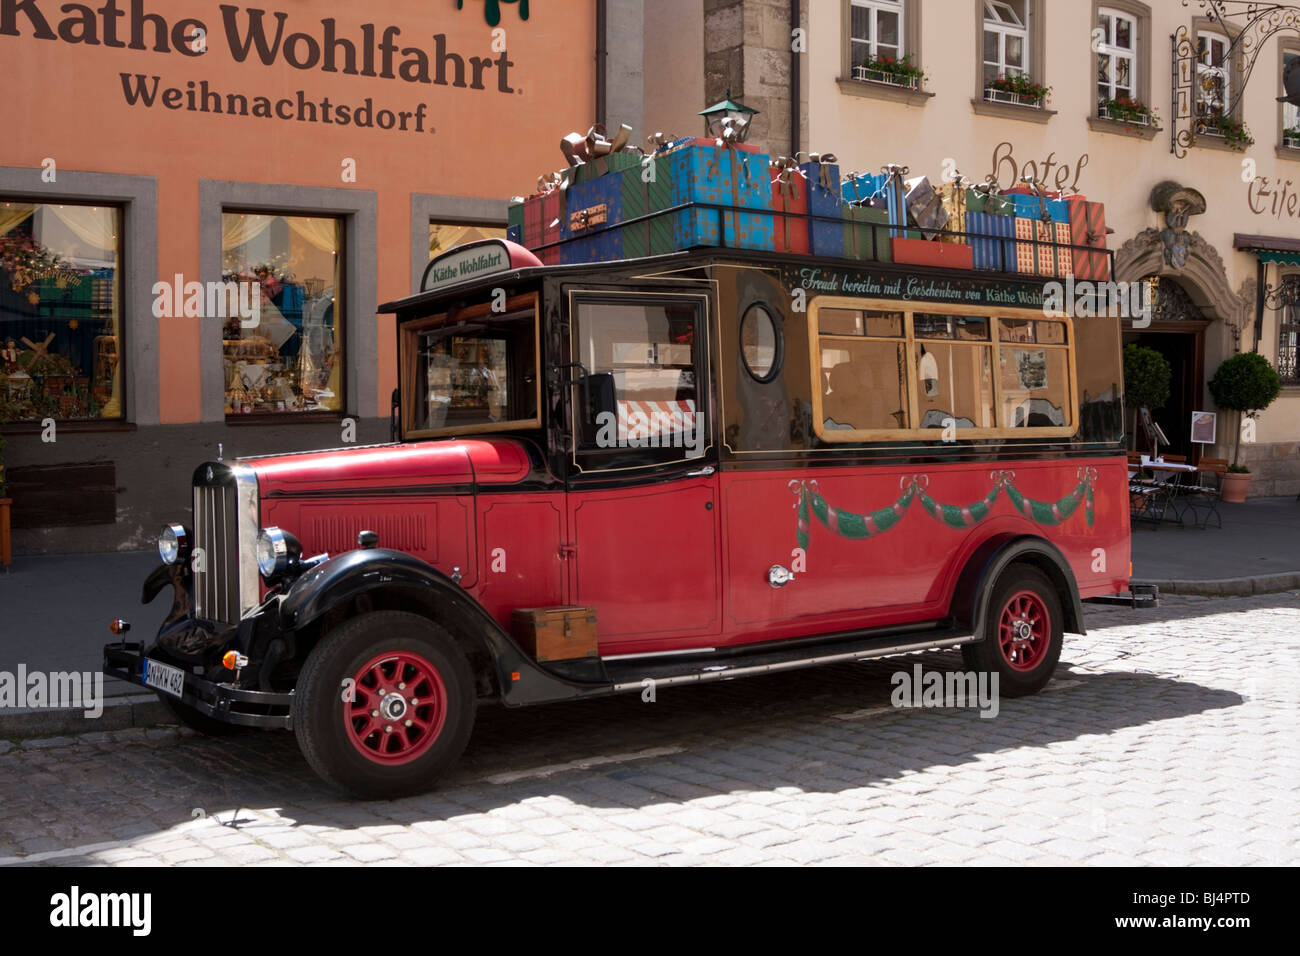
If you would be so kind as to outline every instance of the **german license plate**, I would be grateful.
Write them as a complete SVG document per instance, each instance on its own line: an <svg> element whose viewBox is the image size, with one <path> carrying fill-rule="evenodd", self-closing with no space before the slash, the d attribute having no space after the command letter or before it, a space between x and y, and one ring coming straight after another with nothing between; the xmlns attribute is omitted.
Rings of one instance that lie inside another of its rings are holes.
<svg viewBox="0 0 1300 956"><path fill-rule="evenodd" d="M184 679L184 671L179 668L150 659L146 659L144 663L144 682L146 686L152 687L177 697L183 697Z"/></svg>

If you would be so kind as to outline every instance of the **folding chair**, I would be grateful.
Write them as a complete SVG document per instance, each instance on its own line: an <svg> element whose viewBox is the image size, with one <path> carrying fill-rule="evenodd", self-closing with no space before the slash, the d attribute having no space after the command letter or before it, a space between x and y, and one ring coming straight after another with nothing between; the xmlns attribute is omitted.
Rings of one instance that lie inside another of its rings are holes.
<svg viewBox="0 0 1300 956"><path fill-rule="evenodd" d="M1215 517L1217 527L1221 529L1222 523L1217 507L1221 497L1223 475L1227 473L1228 463L1226 459L1203 457L1198 466L1195 483L1186 487L1184 492L1188 505L1193 509L1194 519L1200 503L1208 509L1204 523L1197 522L1199 527L1206 530L1210 517Z"/></svg>

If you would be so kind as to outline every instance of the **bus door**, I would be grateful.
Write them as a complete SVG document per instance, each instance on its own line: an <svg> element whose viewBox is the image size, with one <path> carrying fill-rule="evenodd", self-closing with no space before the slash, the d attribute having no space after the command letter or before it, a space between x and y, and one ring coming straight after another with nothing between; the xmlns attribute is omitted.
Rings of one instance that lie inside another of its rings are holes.
<svg viewBox="0 0 1300 956"><path fill-rule="evenodd" d="M568 291L570 382L568 405L572 449L568 457L566 565L572 604L595 607L599 640L603 654L698 646L721 629L719 493L709 378L708 296L694 292L641 294L610 290Z"/></svg>

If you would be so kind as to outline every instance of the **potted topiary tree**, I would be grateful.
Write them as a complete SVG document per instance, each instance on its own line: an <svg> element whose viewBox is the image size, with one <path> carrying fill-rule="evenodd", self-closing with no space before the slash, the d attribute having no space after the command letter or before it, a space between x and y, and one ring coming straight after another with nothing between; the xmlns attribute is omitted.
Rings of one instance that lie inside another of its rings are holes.
<svg viewBox="0 0 1300 956"><path fill-rule="evenodd" d="M1136 410L1145 407L1152 410L1162 408L1169 398L1172 370L1166 358L1156 350L1135 344L1128 344L1123 351L1125 402L1127 407L1133 410L1134 425L1129 434L1136 433Z"/></svg>
<svg viewBox="0 0 1300 956"><path fill-rule="evenodd" d="M1243 502L1247 495L1250 479L1249 469L1239 463L1242 426L1243 419L1253 419L1280 395L1281 383L1279 374L1263 356L1256 352L1247 352L1234 355L1222 363L1209 383L1209 389L1219 408L1237 411L1237 425L1233 459L1224 478L1222 497L1224 501Z"/></svg>

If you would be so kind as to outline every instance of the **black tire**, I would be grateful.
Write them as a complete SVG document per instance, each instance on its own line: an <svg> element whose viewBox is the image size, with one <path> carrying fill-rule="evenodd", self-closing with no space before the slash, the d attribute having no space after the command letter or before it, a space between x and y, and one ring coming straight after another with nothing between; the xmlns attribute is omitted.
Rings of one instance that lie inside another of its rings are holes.
<svg viewBox="0 0 1300 956"><path fill-rule="evenodd" d="M295 734L304 757L315 772L332 785L361 798L392 798L426 791L460 757L472 730L476 704L474 675L463 653L446 629L418 615L399 611L378 611L351 618L324 637L310 653L299 676L292 705ZM378 709L397 700L401 712ZM344 700L347 679L352 679L351 700ZM426 688L423 700L411 693L415 686ZM437 730L423 733L418 724L425 722ZM381 697L382 682L395 688Z"/></svg>
<svg viewBox="0 0 1300 956"><path fill-rule="evenodd" d="M971 670L999 674L999 695L1011 698L1035 694L1050 681L1059 660L1063 639L1063 615L1060 598L1053 584L1044 572L1027 564L1015 563L1004 570L991 591L984 618L984 639L978 643L962 645L962 653L966 667ZM1001 624L1007 611L1011 622L1023 620L1038 634L1026 641L1013 641L1005 652ZM1014 597L1020 600L1015 609L1008 607ZM1040 627L1037 622L1041 616L1047 617ZM1028 611L1023 616L1017 610Z"/></svg>
<svg viewBox="0 0 1300 956"><path fill-rule="evenodd" d="M228 736L246 729L239 726L218 720L196 709L173 696L162 692L157 692L159 697L180 723L206 736L217 737Z"/></svg>

